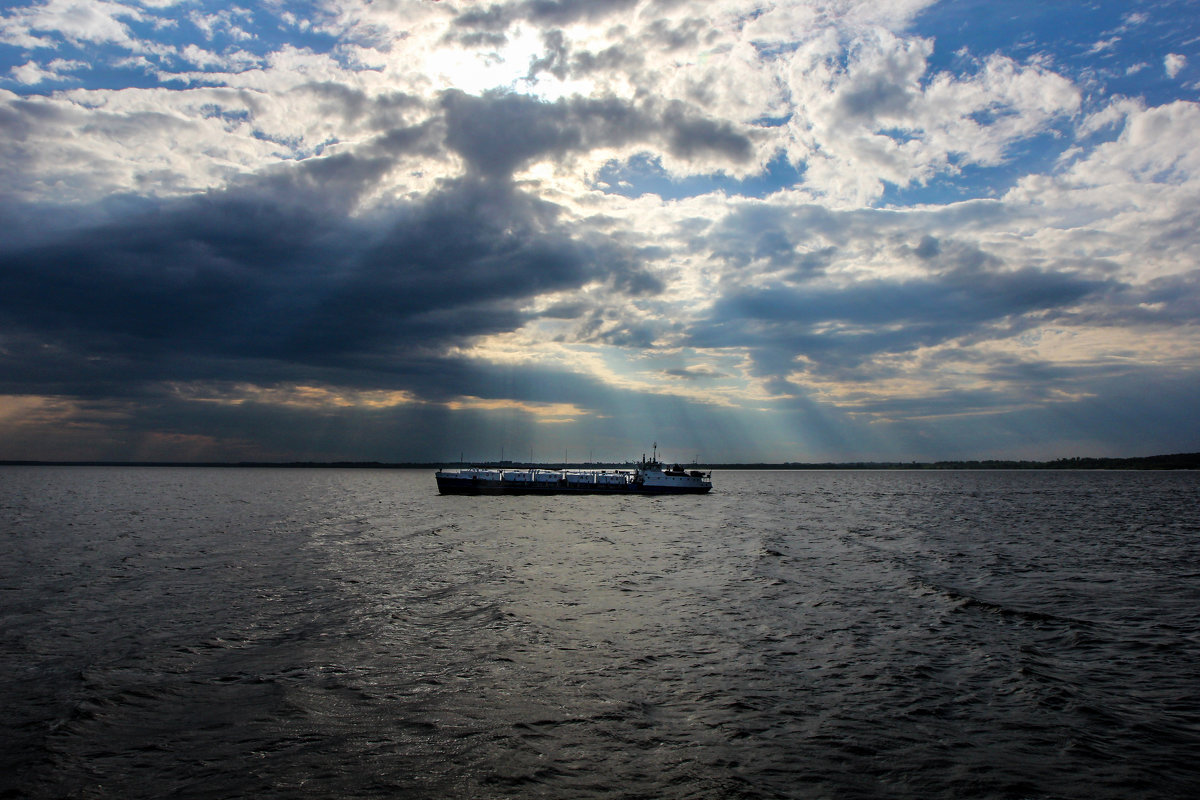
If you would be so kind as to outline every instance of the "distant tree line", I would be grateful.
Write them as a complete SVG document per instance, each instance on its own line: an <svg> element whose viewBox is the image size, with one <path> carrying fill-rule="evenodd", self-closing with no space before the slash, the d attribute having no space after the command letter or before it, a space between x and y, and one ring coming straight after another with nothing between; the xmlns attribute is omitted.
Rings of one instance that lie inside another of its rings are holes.
<svg viewBox="0 0 1200 800"><path fill-rule="evenodd" d="M806 463L788 462L781 464L762 463L758 464L739 463L705 465L709 469L786 469L809 470L846 469L871 470L957 470L967 469L1036 470L1177 470L1200 469L1200 452L1131 458L1093 457L1080 457L1062 458L1050 461L1004 460L997 459L925 462L880 462Z"/></svg>

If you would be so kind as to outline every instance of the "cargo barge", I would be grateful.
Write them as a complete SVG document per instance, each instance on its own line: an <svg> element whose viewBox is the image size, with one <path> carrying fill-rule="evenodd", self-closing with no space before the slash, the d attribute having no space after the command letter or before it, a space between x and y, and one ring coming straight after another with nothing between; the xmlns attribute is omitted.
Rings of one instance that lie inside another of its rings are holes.
<svg viewBox="0 0 1200 800"><path fill-rule="evenodd" d="M712 491L711 473L676 466L666 467L654 457L648 459L644 456L635 469L595 470L573 469L499 469L480 467L453 469L440 469L434 474L440 494L550 494L573 493L606 494L700 494Z"/></svg>

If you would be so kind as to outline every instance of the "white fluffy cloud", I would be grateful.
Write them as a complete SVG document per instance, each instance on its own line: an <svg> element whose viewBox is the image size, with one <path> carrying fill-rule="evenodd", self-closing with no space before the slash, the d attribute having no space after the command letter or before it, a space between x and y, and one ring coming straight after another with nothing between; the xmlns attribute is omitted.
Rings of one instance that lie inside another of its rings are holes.
<svg viewBox="0 0 1200 800"><path fill-rule="evenodd" d="M1187 60L1185 56L1179 54L1171 53L1164 57L1164 68L1168 76L1173 79L1178 75L1187 64Z"/></svg>
<svg viewBox="0 0 1200 800"><path fill-rule="evenodd" d="M0 41L31 49L52 47L57 37L73 42L119 45L138 50L138 43L126 24L125 20L139 20L143 18L142 10L132 5L104 0L46 0L42 3L13 9L0 18Z"/></svg>
<svg viewBox="0 0 1200 800"><path fill-rule="evenodd" d="M48 81L61 80L80 80L72 74L88 68L86 62L76 60L54 59L43 66L33 61L29 61L22 65L12 68L10 72L16 82L27 85L34 85Z"/></svg>

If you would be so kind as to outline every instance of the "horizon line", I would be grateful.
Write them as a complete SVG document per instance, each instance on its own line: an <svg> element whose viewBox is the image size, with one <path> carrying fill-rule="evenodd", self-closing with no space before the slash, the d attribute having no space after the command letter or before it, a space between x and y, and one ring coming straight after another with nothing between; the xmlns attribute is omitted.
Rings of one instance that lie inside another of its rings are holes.
<svg viewBox="0 0 1200 800"><path fill-rule="evenodd" d="M913 469L948 468L971 469L1038 468L1059 469L1082 468L1105 469L1136 468L1178 469L1200 469L1200 452L1131 457L1061 457L1047 460L1017 459L946 459L934 461L917 461L769 462L693 462L686 466L703 466L710 469L769 469L790 470L817 469ZM456 465L488 466L518 469L542 468L546 469L626 467L638 463L634 461L539 462L502 460L466 461L437 460L392 462L339 460L333 461L298 460L286 461L192 461L110 460L95 459L74 460L0 459L0 466L174 467L243 468L336 468L425 469Z"/></svg>

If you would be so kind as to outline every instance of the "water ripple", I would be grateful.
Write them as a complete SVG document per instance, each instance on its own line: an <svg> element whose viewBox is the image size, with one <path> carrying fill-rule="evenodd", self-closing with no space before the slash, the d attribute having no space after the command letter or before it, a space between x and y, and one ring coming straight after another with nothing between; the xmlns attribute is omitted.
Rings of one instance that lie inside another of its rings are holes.
<svg viewBox="0 0 1200 800"><path fill-rule="evenodd" d="M1190 473L720 473L714 494L697 498L439 497L425 471L5 469L0 486L0 686L7 743L0 756L0 797L673 798L1184 798L1200 785L1200 618L1200 478Z"/></svg>

